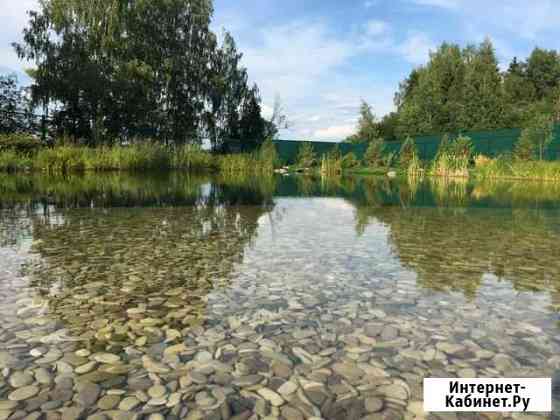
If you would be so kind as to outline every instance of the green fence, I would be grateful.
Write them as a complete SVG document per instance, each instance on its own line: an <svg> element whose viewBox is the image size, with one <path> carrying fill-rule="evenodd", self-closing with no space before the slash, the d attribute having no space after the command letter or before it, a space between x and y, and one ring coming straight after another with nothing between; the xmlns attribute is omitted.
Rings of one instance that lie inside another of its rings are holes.
<svg viewBox="0 0 560 420"><path fill-rule="evenodd" d="M520 129L502 129L504 130L467 132L461 133L471 138L476 154L482 154L490 157L494 157L508 153L512 153L521 131ZM357 158L362 159L368 145L360 144L321 142L312 142L315 151L319 157L328 152L337 144L342 154L353 152ZM419 136L414 138L421 160L430 160L435 157L443 135L434 135L432 136ZM281 161L288 163L294 163L300 146L303 142L299 141L277 140L275 142ZM560 124L554 128L554 139L547 149L545 155L546 160L560 160ZM386 153L392 152L398 154L402 145L402 141L392 141L384 143Z"/></svg>

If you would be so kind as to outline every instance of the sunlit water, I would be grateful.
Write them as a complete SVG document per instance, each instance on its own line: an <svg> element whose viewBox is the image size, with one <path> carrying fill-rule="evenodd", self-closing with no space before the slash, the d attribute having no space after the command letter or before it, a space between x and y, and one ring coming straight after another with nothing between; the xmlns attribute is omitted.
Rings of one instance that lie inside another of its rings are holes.
<svg viewBox="0 0 560 420"><path fill-rule="evenodd" d="M464 182L390 182L384 179L315 180L302 177L228 181L171 174L139 177L114 175L61 178L3 176L0 182L0 419L46 414L51 418L84 418L96 414L116 419L155 414L173 418L240 418L410 419L427 417L422 411L422 380L426 377L554 377L556 400L560 365L560 187L535 184L468 184ZM430 414L431 419L524 417L506 414Z"/></svg>

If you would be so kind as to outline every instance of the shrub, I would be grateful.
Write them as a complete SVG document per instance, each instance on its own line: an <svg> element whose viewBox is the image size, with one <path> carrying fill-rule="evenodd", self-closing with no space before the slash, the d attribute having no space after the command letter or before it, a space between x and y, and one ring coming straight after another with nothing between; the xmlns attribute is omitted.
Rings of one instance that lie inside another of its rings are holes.
<svg viewBox="0 0 560 420"><path fill-rule="evenodd" d="M515 145L514 152L515 157L520 160L524 161L528 161L534 159L536 154L536 147L532 131L527 129L523 129L521 133L520 137Z"/></svg>
<svg viewBox="0 0 560 420"><path fill-rule="evenodd" d="M274 170L279 164L279 159L277 151L275 146L271 138L267 138L261 145L256 153L256 166L255 168L256 172L267 174L272 174Z"/></svg>
<svg viewBox="0 0 560 420"><path fill-rule="evenodd" d="M412 137L408 136L402 145L399 154L399 163L402 168L408 168L410 163L414 157L417 157L418 153L414 139Z"/></svg>
<svg viewBox="0 0 560 420"><path fill-rule="evenodd" d="M526 128L523 129L515 148L515 154L518 159L525 160L531 160L537 155L539 159L543 161L546 149L550 144L554 137L553 133L554 125L552 118L546 114L536 114L529 122Z"/></svg>
<svg viewBox="0 0 560 420"><path fill-rule="evenodd" d="M420 159L418 157L416 153L414 153L408 164L407 171L408 176L411 177L417 177L422 175L423 174L423 170Z"/></svg>
<svg viewBox="0 0 560 420"><path fill-rule="evenodd" d="M389 152L389 153L383 156L382 162L383 166L387 167L387 168L391 167L395 164L397 155L395 152Z"/></svg>
<svg viewBox="0 0 560 420"><path fill-rule="evenodd" d="M342 169L350 169L355 168L359 166L359 161L356 156L353 152L350 152L343 156L341 160L341 165Z"/></svg>
<svg viewBox="0 0 560 420"><path fill-rule="evenodd" d="M480 154L476 156L474 160L475 166L476 168L480 168L490 164L495 160L493 159L492 159L484 155Z"/></svg>
<svg viewBox="0 0 560 420"><path fill-rule="evenodd" d="M339 175L342 171L342 157L338 145L335 145L327 154L323 155L321 165L321 174L328 176Z"/></svg>
<svg viewBox="0 0 560 420"><path fill-rule="evenodd" d="M371 141L368 146L364 155L364 161L368 167L375 167L380 165L384 163L383 160L384 140L380 138L376 138Z"/></svg>
<svg viewBox="0 0 560 420"><path fill-rule="evenodd" d="M470 161L474 153L474 146L471 139L467 136L459 135L454 141L450 142L449 147L449 151L454 158L459 159L464 159Z"/></svg>
<svg viewBox="0 0 560 420"><path fill-rule="evenodd" d="M32 136L32 135L20 133L12 133L10 134L0 134L0 153L8 151L12 151L18 154L28 156L34 155L37 151L41 149L42 145L41 141Z"/></svg>
<svg viewBox="0 0 560 420"><path fill-rule="evenodd" d="M305 142L300 145L298 149L298 153L296 158L296 162L299 167L308 168L315 166L317 163L317 158L313 147L310 142Z"/></svg>
<svg viewBox="0 0 560 420"><path fill-rule="evenodd" d="M429 174L433 176L442 176L465 177L469 176L468 168L472 157L474 148L471 139L465 136L459 136L451 142L445 135L437 151L436 156L429 169Z"/></svg>
<svg viewBox="0 0 560 420"><path fill-rule="evenodd" d="M7 172L12 172L30 169L31 167L31 158L22 155L10 150L0 152L0 170Z"/></svg>

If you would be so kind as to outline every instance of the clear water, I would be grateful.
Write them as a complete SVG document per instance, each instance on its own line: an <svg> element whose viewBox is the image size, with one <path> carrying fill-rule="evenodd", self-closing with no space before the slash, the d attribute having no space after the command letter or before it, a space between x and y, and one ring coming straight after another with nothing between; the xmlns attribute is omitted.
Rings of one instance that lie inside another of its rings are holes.
<svg viewBox="0 0 560 420"><path fill-rule="evenodd" d="M476 184L461 182L405 182L360 178L326 180L297 177L228 180L192 177L176 173L156 176L93 175L64 178L3 176L0 182L0 419L45 414L52 418L84 418L96 414L111 418L130 418L137 415L172 418L323 418L327 419L522 418L520 414L424 414L421 409L423 377L554 377L554 399L559 399L557 381L560 377L560 188L550 185L510 183Z"/></svg>

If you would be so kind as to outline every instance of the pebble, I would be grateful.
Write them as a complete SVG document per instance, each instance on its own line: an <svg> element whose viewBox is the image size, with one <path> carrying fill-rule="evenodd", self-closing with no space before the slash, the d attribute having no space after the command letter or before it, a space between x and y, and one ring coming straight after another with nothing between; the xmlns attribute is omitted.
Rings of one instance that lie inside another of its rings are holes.
<svg viewBox="0 0 560 420"><path fill-rule="evenodd" d="M284 402L283 398L277 393L267 388L261 388L256 392L266 400L269 401L272 405L276 407L280 406L285 403Z"/></svg>
<svg viewBox="0 0 560 420"><path fill-rule="evenodd" d="M119 362L120 362L120 357L116 355L108 353L97 353L92 356L92 358L96 361L100 363L111 364L115 364Z"/></svg>
<svg viewBox="0 0 560 420"><path fill-rule="evenodd" d="M37 386L33 385L28 385L30 386L25 386L17 389L13 391L8 395L8 399L12 401L21 401L26 400L33 397L38 394L40 390Z"/></svg>

